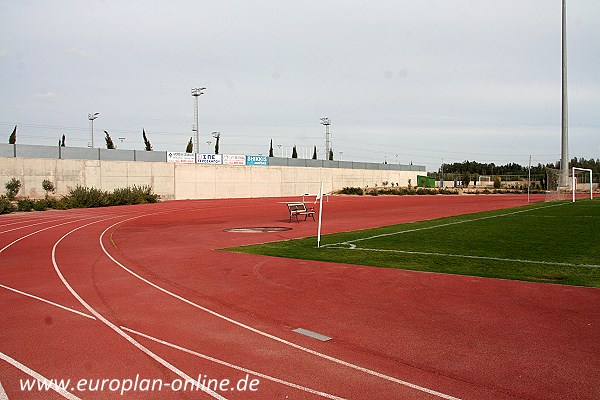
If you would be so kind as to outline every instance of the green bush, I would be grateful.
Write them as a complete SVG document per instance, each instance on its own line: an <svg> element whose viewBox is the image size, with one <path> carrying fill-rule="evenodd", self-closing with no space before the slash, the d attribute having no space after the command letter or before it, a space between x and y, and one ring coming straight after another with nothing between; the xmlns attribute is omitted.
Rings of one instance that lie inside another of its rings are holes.
<svg viewBox="0 0 600 400"><path fill-rule="evenodd" d="M362 188L358 187L344 187L341 191L340 193L342 194L353 195L364 195L364 191Z"/></svg>
<svg viewBox="0 0 600 400"><path fill-rule="evenodd" d="M28 212L33 210L34 206L34 201L31 200L27 198L23 199L19 199L17 202L17 210L23 212Z"/></svg>
<svg viewBox="0 0 600 400"><path fill-rule="evenodd" d="M0 214L7 214L12 212L16 210L16 208L15 207L7 197L3 195L0 195Z"/></svg>
<svg viewBox="0 0 600 400"><path fill-rule="evenodd" d="M47 197L45 200L45 204L47 208L59 210L63 210L69 208L68 206L68 202L62 198L58 199L53 197Z"/></svg>
<svg viewBox="0 0 600 400"><path fill-rule="evenodd" d="M82 187L83 186L77 186L76 188L71 190L62 200L67 208L87 208L102 207L110 205L110 202L108 193L99 189Z"/></svg>
<svg viewBox="0 0 600 400"><path fill-rule="evenodd" d="M21 187L21 181L15 178L13 178L5 184L6 191L6 195L8 199L8 200L12 200L16 197Z"/></svg>
<svg viewBox="0 0 600 400"><path fill-rule="evenodd" d="M143 186L135 186L124 188L116 188L109 197L111 205L129 205L136 204L155 203L159 201L159 196L153 193L151 187L147 185Z"/></svg>
<svg viewBox="0 0 600 400"><path fill-rule="evenodd" d="M494 189L500 189L501 187L501 178L498 176L497 175L494 179L494 181L493 185Z"/></svg>
<svg viewBox="0 0 600 400"><path fill-rule="evenodd" d="M40 199L33 202L33 209L36 211L44 211L48 208L48 204L46 200L44 199Z"/></svg>
<svg viewBox="0 0 600 400"><path fill-rule="evenodd" d="M55 187L53 183L49 180L48 181L47 179L42 181L42 187L45 192L46 190L46 193L47 197L50 192L54 193L55 191Z"/></svg>

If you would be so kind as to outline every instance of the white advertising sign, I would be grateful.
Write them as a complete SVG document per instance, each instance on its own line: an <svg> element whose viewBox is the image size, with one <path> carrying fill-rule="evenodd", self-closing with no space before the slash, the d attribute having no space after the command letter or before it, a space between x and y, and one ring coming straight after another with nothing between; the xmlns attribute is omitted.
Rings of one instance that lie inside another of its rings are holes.
<svg viewBox="0 0 600 400"><path fill-rule="evenodd" d="M225 155L224 153L223 158L223 164L232 165L246 165L246 156L244 155Z"/></svg>
<svg viewBox="0 0 600 400"><path fill-rule="evenodd" d="M167 162L180 163L191 163L191 164L195 163L195 153L179 152L167 152Z"/></svg>
<svg viewBox="0 0 600 400"><path fill-rule="evenodd" d="M222 155L218 154L197 154L197 156L196 163L207 164L222 164Z"/></svg>

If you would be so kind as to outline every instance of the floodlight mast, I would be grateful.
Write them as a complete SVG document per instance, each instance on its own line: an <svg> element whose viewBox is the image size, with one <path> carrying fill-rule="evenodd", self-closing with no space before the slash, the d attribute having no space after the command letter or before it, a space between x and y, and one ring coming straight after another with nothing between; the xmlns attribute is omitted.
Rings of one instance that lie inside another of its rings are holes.
<svg viewBox="0 0 600 400"><path fill-rule="evenodd" d="M325 140L325 160L329 160L329 155L331 148L329 127L331 123L330 118L326 117L322 118L321 119L321 124L325 126L326 127Z"/></svg>
<svg viewBox="0 0 600 400"><path fill-rule="evenodd" d="M90 122L90 142L88 143L88 147L93 148L94 146L94 127L93 129L94 120L98 118L99 114L99 113L95 112L97 113L92 113L88 114L88 118Z"/></svg>
<svg viewBox="0 0 600 400"><path fill-rule="evenodd" d="M566 0L562 0L562 5L562 101L561 124L561 171L560 175L559 186L564 188L568 186L569 170L568 133L568 114L567 69L567 50L566 11Z"/></svg>
<svg viewBox="0 0 600 400"><path fill-rule="evenodd" d="M194 124L192 127L192 132L194 133L195 143L195 147L194 149L196 153L199 153L199 145L200 141L199 136L199 128L198 105L198 97L204 94L203 91L207 88L204 87L200 88L192 88L191 93L194 98Z"/></svg>

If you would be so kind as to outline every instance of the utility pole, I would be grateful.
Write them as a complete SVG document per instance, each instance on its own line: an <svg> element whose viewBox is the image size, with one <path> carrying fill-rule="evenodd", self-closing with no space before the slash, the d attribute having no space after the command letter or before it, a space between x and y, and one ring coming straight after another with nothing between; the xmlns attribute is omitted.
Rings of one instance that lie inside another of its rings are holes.
<svg viewBox="0 0 600 400"><path fill-rule="evenodd" d="M566 18L566 0L562 0L562 5L562 101L561 124L561 169L559 186L564 188L568 186L569 171L568 132L568 108L567 85L567 41Z"/></svg>
<svg viewBox="0 0 600 400"><path fill-rule="evenodd" d="M195 144L194 151L198 154L200 149L199 142L200 144L199 133L199 128L198 105L198 97L205 93L202 92L207 88L204 87L200 88L192 88L191 93L194 98L194 126L193 124L192 129L195 139Z"/></svg>
<svg viewBox="0 0 600 400"><path fill-rule="evenodd" d="M329 127L331 123L330 118L326 117L322 118L321 119L321 124L325 126L326 127L325 140L325 160L328 160L331 147L330 134Z"/></svg>

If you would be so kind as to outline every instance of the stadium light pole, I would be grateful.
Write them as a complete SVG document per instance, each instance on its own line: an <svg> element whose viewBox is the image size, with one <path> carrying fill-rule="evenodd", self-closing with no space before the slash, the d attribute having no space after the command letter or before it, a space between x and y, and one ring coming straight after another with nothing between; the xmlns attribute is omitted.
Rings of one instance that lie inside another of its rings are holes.
<svg viewBox="0 0 600 400"><path fill-rule="evenodd" d="M560 187L568 187L569 168L568 137L568 113L567 78L567 48L566 9L566 0L562 0L562 101L561 124L561 164Z"/></svg>
<svg viewBox="0 0 600 400"><path fill-rule="evenodd" d="M99 114L100 113L91 113L87 115L90 122L90 139L91 139L88 145L88 147L93 148L94 146L94 120L98 118Z"/></svg>
<svg viewBox="0 0 600 400"><path fill-rule="evenodd" d="M322 118L321 119L321 124L325 126L326 127L325 138L325 160L329 160L329 155L331 146L330 139L330 134L329 127L331 123L331 122L330 118L326 117Z"/></svg>
<svg viewBox="0 0 600 400"><path fill-rule="evenodd" d="M198 97L204 94L203 91L207 88L204 87L200 88L192 88L191 93L194 98L194 124L191 131L195 132L195 152L198 153L200 149L199 146L200 141L199 136L199 128L198 105Z"/></svg>

